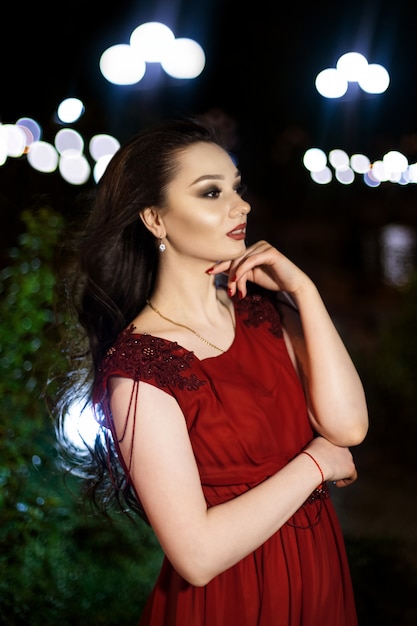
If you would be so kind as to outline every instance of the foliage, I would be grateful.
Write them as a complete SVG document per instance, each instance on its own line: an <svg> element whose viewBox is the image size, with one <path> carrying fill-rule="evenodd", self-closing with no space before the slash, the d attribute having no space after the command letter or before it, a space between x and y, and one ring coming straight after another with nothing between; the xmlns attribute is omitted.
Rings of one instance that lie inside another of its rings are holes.
<svg viewBox="0 0 417 626"><path fill-rule="evenodd" d="M44 398L45 384L52 364L61 358L52 309L54 286L54 250L63 225L61 217L48 207L28 211L21 214L26 230L9 254L9 265L0 272L0 373L0 567L3 574L0 578L0 626L84 625L109 626L136 624L161 562L161 552L152 533L143 522L134 523L120 514L109 519L83 510L77 478L64 475L58 463L55 436ZM376 437L376 444L389 442L390 462L395 456L395 445L398 441L398 456L404 464L405 448L410 447L409 463L413 463L416 431L415 408L417 401L417 337L414 331L417 317L417 277L403 289L397 314L378 332L372 354L357 354L370 403L371 423L371 439ZM408 610L411 619L403 624L415 623L415 614L408 596L414 598L415 585L406 585L414 574L407 569L409 562L397 557L405 547L388 544L382 538L380 544L368 538L347 541L361 617L369 624L375 616L380 623L400 623L398 613ZM383 587L383 596L373 597L374 587L368 582L379 572L388 577L388 570L395 572L396 580L394 604L390 604L390 596ZM402 609L397 606L396 598L401 598Z"/></svg>
<svg viewBox="0 0 417 626"><path fill-rule="evenodd" d="M403 288L401 296L401 306L392 323L385 328L381 335L381 340L380 344L383 368L380 372L380 377L384 379L388 390L395 395L397 399L402 398L402 403L409 416L415 416L415 408L417 393L416 387L417 373L417 336L415 331L417 316L417 274L413 276Z"/></svg>
<svg viewBox="0 0 417 626"><path fill-rule="evenodd" d="M161 552L151 531L141 522L135 523L120 515L111 519L85 511L81 504L80 487L75 478L65 477L58 464L55 435L45 401L44 389L52 362L60 358L52 308L54 285L53 259L55 247L63 225L63 219L48 206L34 210L27 210L21 215L26 231L21 235L16 247L10 250L10 263L0 273L0 392L1 402L0 425L0 569L8 573L0 578L0 624L33 626L58 623L63 626L90 623L104 625L137 623L140 612L160 565Z"/></svg>
<svg viewBox="0 0 417 626"><path fill-rule="evenodd" d="M417 336L415 332L417 316L417 274L414 274L398 294L396 310L378 331L373 351L364 369L371 413L371 434L383 445L388 444L393 459L400 458L402 464L409 462L415 472L414 456L415 440L417 434L417 421L415 415L415 408L417 404Z"/></svg>

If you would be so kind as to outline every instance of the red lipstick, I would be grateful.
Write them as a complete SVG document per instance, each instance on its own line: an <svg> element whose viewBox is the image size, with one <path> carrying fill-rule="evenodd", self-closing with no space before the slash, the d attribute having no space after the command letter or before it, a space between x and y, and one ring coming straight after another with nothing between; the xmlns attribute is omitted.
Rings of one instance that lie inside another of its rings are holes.
<svg viewBox="0 0 417 626"><path fill-rule="evenodd" d="M227 236L235 240L243 240L246 236L246 223L244 223L237 226L231 231L227 234Z"/></svg>

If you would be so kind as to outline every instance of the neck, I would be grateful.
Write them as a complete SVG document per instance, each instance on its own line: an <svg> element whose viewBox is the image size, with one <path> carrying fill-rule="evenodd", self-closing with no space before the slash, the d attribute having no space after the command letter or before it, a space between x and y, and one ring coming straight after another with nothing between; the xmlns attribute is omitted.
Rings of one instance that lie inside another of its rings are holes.
<svg viewBox="0 0 417 626"><path fill-rule="evenodd" d="M204 268L199 269L197 274L194 267L192 271L182 270L174 273L162 271L159 274L153 291L150 295L150 299L155 306L163 311L177 311L186 316L204 318L209 313L216 310L222 302L228 299L227 295L223 289L217 289L214 277L206 274Z"/></svg>
<svg viewBox="0 0 417 626"><path fill-rule="evenodd" d="M217 289L212 283L204 298L194 299L192 294L186 293L186 299L179 300L179 294L175 294L175 298L164 298L163 290L156 290L147 301L147 312L157 319L156 326L156 332L161 336L176 340L180 344L194 352L200 359L213 355L213 350L217 353L223 353L233 342L235 331L235 322L233 304L223 289ZM155 328L155 318L151 322L151 327Z"/></svg>

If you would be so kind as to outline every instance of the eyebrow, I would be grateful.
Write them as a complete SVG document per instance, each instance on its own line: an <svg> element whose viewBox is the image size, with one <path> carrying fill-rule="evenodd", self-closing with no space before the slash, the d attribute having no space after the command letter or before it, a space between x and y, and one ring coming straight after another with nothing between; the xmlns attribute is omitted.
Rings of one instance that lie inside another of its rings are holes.
<svg viewBox="0 0 417 626"><path fill-rule="evenodd" d="M190 187L203 181L210 180L224 180L224 176L222 175L218 175L214 174L214 175L210 174L206 174L199 177L190 184ZM235 179L241 177L241 174L239 170L236 170L235 177Z"/></svg>

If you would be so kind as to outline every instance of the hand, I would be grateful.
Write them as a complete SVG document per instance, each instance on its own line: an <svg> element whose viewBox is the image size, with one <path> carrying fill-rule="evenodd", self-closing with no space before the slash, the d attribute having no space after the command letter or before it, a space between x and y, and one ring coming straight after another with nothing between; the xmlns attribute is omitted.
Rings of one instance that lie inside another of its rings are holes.
<svg viewBox="0 0 417 626"><path fill-rule="evenodd" d="M312 455L321 468L326 481L331 481L338 487L344 487L349 485L356 481L358 475L351 452L348 448L337 446L333 444L323 437L318 436L311 441L305 449L308 452Z"/></svg>
<svg viewBox="0 0 417 626"><path fill-rule="evenodd" d="M247 291L246 282L250 281L263 288L274 291L282 290L295 294L306 283L311 281L298 267L269 243L261 240L247 248L243 254L235 259L227 261L221 261L209 270L210 274L228 273L228 292L231 297L238 291L240 298L246 297Z"/></svg>

